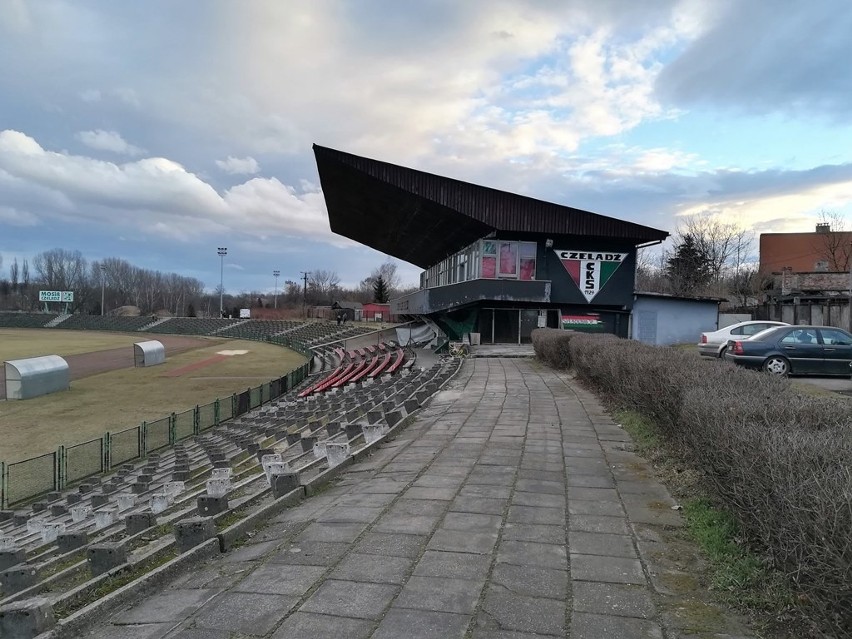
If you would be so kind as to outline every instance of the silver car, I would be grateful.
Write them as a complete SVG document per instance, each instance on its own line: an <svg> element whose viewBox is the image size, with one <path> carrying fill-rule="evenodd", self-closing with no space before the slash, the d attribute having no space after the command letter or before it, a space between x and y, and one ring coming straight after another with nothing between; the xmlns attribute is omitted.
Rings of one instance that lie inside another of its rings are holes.
<svg viewBox="0 0 852 639"><path fill-rule="evenodd" d="M766 329L790 325L784 322L760 320L752 320L731 325L713 332L705 332L701 334L700 341L697 346L700 354L705 357L718 358L723 357L729 340L746 339Z"/></svg>

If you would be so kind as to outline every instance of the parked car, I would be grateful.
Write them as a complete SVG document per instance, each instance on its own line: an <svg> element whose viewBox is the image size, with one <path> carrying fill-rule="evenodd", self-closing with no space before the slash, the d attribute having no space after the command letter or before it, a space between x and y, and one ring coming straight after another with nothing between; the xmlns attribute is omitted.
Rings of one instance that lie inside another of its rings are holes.
<svg viewBox="0 0 852 639"><path fill-rule="evenodd" d="M839 328L820 326L785 326L766 330L747 339L729 341L724 359L745 367L763 370L776 375L838 375L849 376L852 363L852 334Z"/></svg>
<svg viewBox="0 0 852 639"><path fill-rule="evenodd" d="M723 358L729 340L749 337L769 328L790 325L784 322L757 320L752 320L731 325L716 331L702 333L698 347L700 355L713 358Z"/></svg>

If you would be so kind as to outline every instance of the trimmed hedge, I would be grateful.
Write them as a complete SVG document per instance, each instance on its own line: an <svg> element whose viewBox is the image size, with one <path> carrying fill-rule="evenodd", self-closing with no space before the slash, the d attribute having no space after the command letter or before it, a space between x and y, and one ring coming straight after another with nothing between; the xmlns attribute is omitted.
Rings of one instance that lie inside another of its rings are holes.
<svg viewBox="0 0 852 639"><path fill-rule="evenodd" d="M787 379L748 370L720 361L703 361L694 354L667 347L655 347L609 335L594 335L539 328L533 332L533 344L538 357L554 367L569 369L621 407L633 409L651 418L709 482L709 487L737 519L745 535L761 546L796 584L806 614L837 636L852 636L852 402L844 398L810 396L797 392Z"/></svg>

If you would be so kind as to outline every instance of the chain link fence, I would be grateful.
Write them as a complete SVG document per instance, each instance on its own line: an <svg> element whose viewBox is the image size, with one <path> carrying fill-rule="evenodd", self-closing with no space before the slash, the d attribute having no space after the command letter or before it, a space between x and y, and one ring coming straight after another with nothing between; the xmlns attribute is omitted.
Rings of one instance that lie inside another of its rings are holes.
<svg viewBox="0 0 852 639"><path fill-rule="evenodd" d="M140 427L138 426L114 433L110 433L109 440L109 455L110 465L114 466L143 456L140 444Z"/></svg>
<svg viewBox="0 0 852 639"><path fill-rule="evenodd" d="M24 502L51 491L62 490L68 485L90 476L104 472L110 467L136 459L163 448L276 399L298 384L308 376L309 362L280 378L231 396L218 399L208 404L134 427L105 435L100 438L66 447L59 447L58 451L14 463L0 462L0 510Z"/></svg>
<svg viewBox="0 0 852 639"><path fill-rule="evenodd" d="M65 448L65 482L72 483L89 476L101 473L104 469L104 437Z"/></svg>
<svg viewBox="0 0 852 639"><path fill-rule="evenodd" d="M5 506L17 504L30 498L57 489L57 453L54 452L19 462L8 464L6 468L6 492L5 496L6 502Z"/></svg>
<svg viewBox="0 0 852 639"><path fill-rule="evenodd" d="M174 414L174 425L175 441L179 441L185 439L194 435L195 431L196 409L191 409L181 413Z"/></svg>

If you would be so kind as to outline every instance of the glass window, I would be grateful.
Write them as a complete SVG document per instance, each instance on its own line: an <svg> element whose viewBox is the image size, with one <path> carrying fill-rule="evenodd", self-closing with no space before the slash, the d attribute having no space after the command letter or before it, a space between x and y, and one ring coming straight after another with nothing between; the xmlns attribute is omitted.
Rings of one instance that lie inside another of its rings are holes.
<svg viewBox="0 0 852 639"><path fill-rule="evenodd" d="M818 342L815 329L798 329L787 334L781 341L782 343L789 344L797 344L801 345L808 344L817 344Z"/></svg>
<svg viewBox="0 0 852 639"><path fill-rule="evenodd" d="M852 345L852 337L843 331L835 329L820 329L824 345Z"/></svg>
<svg viewBox="0 0 852 639"><path fill-rule="evenodd" d="M536 244L532 243L521 243L519 249L519 279L524 280L534 280L536 271Z"/></svg>
<svg viewBox="0 0 852 639"><path fill-rule="evenodd" d="M481 262L481 278L497 278L497 258L494 256L483 255Z"/></svg>
<svg viewBox="0 0 852 639"><path fill-rule="evenodd" d="M497 246L495 242L488 240L483 241L483 255L495 255L496 257L497 251Z"/></svg>
<svg viewBox="0 0 852 639"><path fill-rule="evenodd" d="M502 277L517 277L518 267L518 248L517 243L511 242L501 242L499 248L499 275Z"/></svg>

